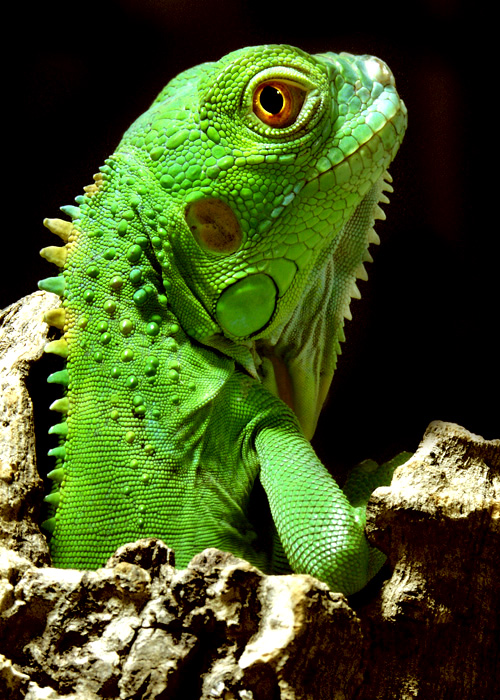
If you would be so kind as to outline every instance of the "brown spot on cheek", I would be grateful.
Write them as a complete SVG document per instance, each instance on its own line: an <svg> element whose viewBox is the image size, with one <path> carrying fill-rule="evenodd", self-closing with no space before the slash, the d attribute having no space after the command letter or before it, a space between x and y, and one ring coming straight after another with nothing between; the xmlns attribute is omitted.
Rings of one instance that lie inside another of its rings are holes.
<svg viewBox="0 0 500 700"><path fill-rule="evenodd" d="M231 208L224 202L215 198L196 201L186 207L185 214L185 219L194 237L202 249L213 254L227 255L232 253L239 249L242 239L241 228L237 219Z"/></svg>

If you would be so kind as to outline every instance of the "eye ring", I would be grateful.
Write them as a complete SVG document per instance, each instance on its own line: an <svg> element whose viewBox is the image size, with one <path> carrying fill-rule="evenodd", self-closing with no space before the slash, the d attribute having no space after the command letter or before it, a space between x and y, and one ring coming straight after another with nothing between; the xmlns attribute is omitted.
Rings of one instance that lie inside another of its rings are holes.
<svg viewBox="0 0 500 700"><path fill-rule="evenodd" d="M267 80L258 85L253 94L253 101L252 105L254 114L266 125L276 128L284 128L291 125L296 121L306 97L306 91L301 87L283 81L273 80Z"/></svg>

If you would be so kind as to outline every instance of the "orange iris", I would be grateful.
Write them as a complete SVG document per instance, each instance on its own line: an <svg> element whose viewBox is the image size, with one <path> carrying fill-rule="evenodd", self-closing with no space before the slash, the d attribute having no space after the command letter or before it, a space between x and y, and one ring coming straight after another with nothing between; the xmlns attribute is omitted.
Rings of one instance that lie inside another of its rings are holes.
<svg viewBox="0 0 500 700"><path fill-rule="evenodd" d="M260 84L256 89L253 96L253 110L256 116L265 124L274 127L283 128L293 124L297 117L305 100L305 91L301 88L292 84L281 81L267 81Z"/></svg>

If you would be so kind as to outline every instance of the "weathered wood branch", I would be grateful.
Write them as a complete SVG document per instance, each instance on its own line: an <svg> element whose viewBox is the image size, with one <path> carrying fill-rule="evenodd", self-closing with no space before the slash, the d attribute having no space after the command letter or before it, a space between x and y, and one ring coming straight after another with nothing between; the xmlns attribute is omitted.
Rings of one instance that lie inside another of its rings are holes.
<svg viewBox="0 0 500 700"><path fill-rule="evenodd" d="M351 700L475 700L496 695L500 686L500 524L500 440L486 441L453 424L431 423L414 458L398 469L391 485L377 490L370 503L367 528L369 536L389 556L388 580L348 600L309 576L268 576L229 554L210 549L194 558L186 570L176 571L173 554L160 540L144 540L121 547L104 568L94 572L50 569L47 543L38 526L42 489L36 466L32 405L24 383L31 363L41 355L47 331L41 315L58 302L55 296L38 292L6 310L1 318L0 355L2 419L0 491L0 696L7 698L89 700L101 698L131 699Z"/></svg>

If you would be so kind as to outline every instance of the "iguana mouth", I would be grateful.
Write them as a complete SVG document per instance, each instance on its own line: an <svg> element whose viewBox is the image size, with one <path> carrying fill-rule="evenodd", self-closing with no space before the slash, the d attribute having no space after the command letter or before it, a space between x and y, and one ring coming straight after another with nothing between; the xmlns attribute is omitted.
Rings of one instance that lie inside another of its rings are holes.
<svg viewBox="0 0 500 700"><path fill-rule="evenodd" d="M311 439L315 431L320 412L328 394L338 356L341 352L340 344L345 338L343 327L346 319L351 320L350 307L351 298L361 298L356 279L368 280L364 263L373 261L368 250L370 244L379 244L380 240L373 227L376 219L385 219L385 214L378 204L390 202L385 193L393 191L390 183L392 179L386 171L365 196L343 229L334 239L310 277L308 285L299 304L284 327L275 343L264 340L257 341L256 348L262 360L261 377L265 386L289 405L296 415L307 438ZM351 263L346 267L347 258Z"/></svg>

